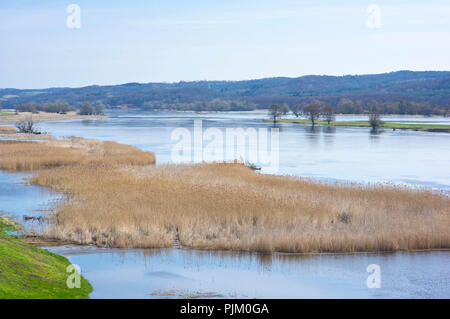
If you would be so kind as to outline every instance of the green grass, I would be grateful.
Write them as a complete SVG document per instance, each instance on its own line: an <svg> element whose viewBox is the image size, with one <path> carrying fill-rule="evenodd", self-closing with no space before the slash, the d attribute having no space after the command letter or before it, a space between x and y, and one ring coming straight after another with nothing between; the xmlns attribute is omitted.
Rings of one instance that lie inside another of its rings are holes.
<svg viewBox="0 0 450 319"><path fill-rule="evenodd" d="M435 124L419 123L418 122L412 123L401 123L398 121L384 121L380 128L393 129L404 129L420 131L437 132L443 132L450 133L450 125ZM370 127L369 121L340 121L338 122L331 122L329 126L355 127ZM304 119L278 119L277 122L282 123L293 123L298 124L311 125L311 121ZM317 126L318 125L327 125L329 124L325 121L320 120L315 122ZM267 122L272 122L272 119L263 119Z"/></svg>
<svg viewBox="0 0 450 319"><path fill-rule="evenodd" d="M88 298L91 291L92 293L92 287L88 281L82 277L80 288L69 289L66 283L67 279L70 274L66 272L67 266L71 264L66 258L38 248L21 241L15 236L8 234L8 231L15 230L16 226L0 215L0 299L77 299Z"/></svg>
<svg viewBox="0 0 450 319"><path fill-rule="evenodd" d="M15 115L15 112L5 111L0 111L0 116L10 116Z"/></svg>
<svg viewBox="0 0 450 319"><path fill-rule="evenodd" d="M16 113L15 109L0 109L0 116L8 116L15 115Z"/></svg>

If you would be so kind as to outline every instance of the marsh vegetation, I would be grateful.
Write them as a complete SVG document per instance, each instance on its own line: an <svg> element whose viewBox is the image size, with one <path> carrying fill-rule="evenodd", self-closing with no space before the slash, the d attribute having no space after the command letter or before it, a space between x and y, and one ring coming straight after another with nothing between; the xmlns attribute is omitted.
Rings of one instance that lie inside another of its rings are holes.
<svg viewBox="0 0 450 319"><path fill-rule="evenodd" d="M116 143L79 139L69 139L42 143L11 141L0 141L0 168L12 171L37 171L31 180L33 184L45 186L67 194L67 199L56 208L52 221L42 235L46 237L106 247L172 247L176 239L181 247L205 249L225 249L270 252L352 252L450 248L450 197L424 189L414 189L385 185L358 185L327 184L304 179L260 174L240 163L222 163L191 165L170 165L154 166L154 155L129 146Z"/></svg>

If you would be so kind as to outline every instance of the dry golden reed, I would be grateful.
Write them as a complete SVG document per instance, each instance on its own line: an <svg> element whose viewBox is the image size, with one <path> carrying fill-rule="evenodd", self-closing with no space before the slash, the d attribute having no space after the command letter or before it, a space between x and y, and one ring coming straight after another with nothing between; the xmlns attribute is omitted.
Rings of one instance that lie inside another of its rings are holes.
<svg viewBox="0 0 450 319"><path fill-rule="evenodd" d="M450 197L423 189L418 190L382 185L371 186L327 184L296 178L257 174L243 164L146 165L143 160L136 160L141 151L118 144L106 144L123 151L121 160L113 159L116 153L103 144L100 148L94 141L79 140L75 149L61 142L14 144L18 147L30 151L29 164L13 165L13 159L24 160L21 155L13 154L14 147L0 142L0 167L36 167L30 163L40 163L42 155L49 164L52 156L47 157L38 151L52 149L53 155L60 154L60 160L65 165L51 165L52 169L39 170L32 180L34 184L50 187L68 194L68 199L57 207L52 224L44 235L50 238L74 241L78 243L112 247L171 247L175 241L187 248L293 252L352 252L450 248ZM92 148L96 150L87 155L82 152ZM78 155L75 160L64 159L63 154L67 154L68 159ZM99 148L105 156L99 158ZM46 169L46 164L39 165Z"/></svg>
<svg viewBox="0 0 450 319"><path fill-rule="evenodd" d="M87 140L79 138L69 138L71 139L55 140L40 143L26 141L0 140L0 169L11 171L28 171L72 165L84 165L89 163L116 164L147 165L156 163L154 153L144 152L135 147L112 142L100 142L96 140Z"/></svg>
<svg viewBox="0 0 450 319"><path fill-rule="evenodd" d="M17 132L17 129L15 127L9 126L0 126L0 134L5 133L13 133Z"/></svg>

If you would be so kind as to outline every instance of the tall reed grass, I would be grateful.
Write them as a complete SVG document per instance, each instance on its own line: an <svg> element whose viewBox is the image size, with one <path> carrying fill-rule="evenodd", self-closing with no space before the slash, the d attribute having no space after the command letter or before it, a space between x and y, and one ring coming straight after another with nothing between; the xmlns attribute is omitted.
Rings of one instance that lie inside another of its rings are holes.
<svg viewBox="0 0 450 319"><path fill-rule="evenodd" d="M25 141L6 140L0 141L0 169L11 171L28 171L72 165L83 165L97 163L105 164L136 165L147 165L156 163L154 153L144 152L132 146L111 142L100 142L96 140L88 140L77 138L69 138L71 139L55 140L40 143Z"/></svg>
<svg viewBox="0 0 450 319"><path fill-rule="evenodd" d="M10 126L0 126L0 134L5 133L16 133L17 131L18 130L14 127Z"/></svg>
<svg viewBox="0 0 450 319"><path fill-rule="evenodd" d="M69 199L57 206L52 224L44 233L46 237L111 247L171 247L176 238L180 245L187 248L293 252L352 252L450 248L450 197L424 189L419 190L383 185L372 186L327 184L296 178L257 174L243 164L229 164L169 165L164 166L145 165L146 155L131 147L82 140L74 142L79 146L72 149L70 142L55 144L47 143L0 143L0 167L29 168L52 168L40 170L32 179L32 183L65 192ZM28 152L27 164L14 164L14 158L20 163L25 160L18 149ZM58 154L62 156L52 163L52 157Z"/></svg>

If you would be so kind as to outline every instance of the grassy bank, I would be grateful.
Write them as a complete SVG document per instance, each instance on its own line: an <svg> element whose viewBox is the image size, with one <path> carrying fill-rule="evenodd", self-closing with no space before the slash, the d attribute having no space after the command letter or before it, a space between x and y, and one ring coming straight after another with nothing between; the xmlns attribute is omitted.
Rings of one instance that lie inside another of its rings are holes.
<svg viewBox="0 0 450 319"><path fill-rule="evenodd" d="M398 121L384 121L380 128L391 129L403 129L419 131L436 132L441 132L450 133L450 125L433 124L416 122L412 123L401 123ZM369 121L336 121L330 123L329 126L354 127L371 127ZM311 121L304 119L278 119L277 122L282 123L293 123L298 124L311 125ZM315 121L316 125L328 125L327 121ZM272 122L272 119L262 119L267 122Z"/></svg>
<svg viewBox="0 0 450 319"><path fill-rule="evenodd" d="M14 116L15 114L15 110L8 109L2 110L4 109L0 109L0 117L5 116Z"/></svg>
<svg viewBox="0 0 450 319"><path fill-rule="evenodd" d="M23 242L14 236L7 234L6 230L12 230L15 226L5 219L0 216L0 299L17 299L44 298L73 299L88 298L92 288L88 281L81 277L81 288L68 289L66 282L69 275L66 271L70 263L66 258L38 248Z"/></svg>
<svg viewBox="0 0 450 319"><path fill-rule="evenodd" d="M168 165L154 167L148 153L118 144L112 144L110 152L100 152L103 143L79 139L71 142L63 141L58 143L0 142L0 167L11 171L30 170L38 172L32 179L33 184L49 187L68 194L68 200L57 207L53 222L43 235L47 237L101 246L118 247L171 247L176 239L185 248L296 252L339 252L384 251L450 248L450 197L425 190L418 190L382 185L365 186L357 185L331 185L298 178L256 174L246 166L239 164ZM116 160L116 148L124 152L120 161ZM86 146L93 144L95 151L84 153Z"/></svg>

